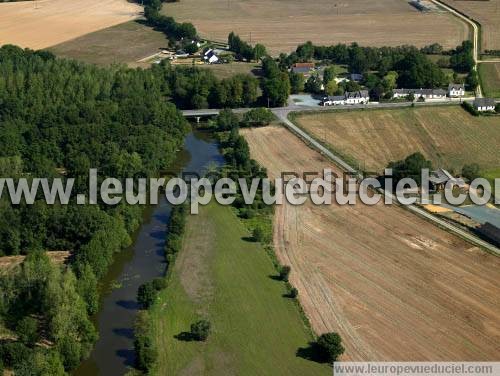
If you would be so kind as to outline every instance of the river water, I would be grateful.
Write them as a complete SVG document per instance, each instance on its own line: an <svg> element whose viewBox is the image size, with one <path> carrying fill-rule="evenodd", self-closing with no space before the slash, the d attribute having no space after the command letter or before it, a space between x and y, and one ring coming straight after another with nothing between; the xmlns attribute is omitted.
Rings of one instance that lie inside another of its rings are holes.
<svg viewBox="0 0 500 376"><path fill-rule="evenodd" d="M147 208L144 214L144 220L139 230L134 234L132 246L118 254L106 276L102 279L100 309L94 320L99 332L99 338L89 359L83 362L73 375L84 376L104 375L108 376L123 375L134 363L133 338L133 325L139 308L136 300L137 290L140 285L157 277L164 275L166 267L163 248L166 234L166 225L169 219L171 207L166 201L165 196L161 195L158 205ZM176 174L182 171L201 173L210 165L219 165L223 164L223 158L219 152L217 144L207 132L193 131L186 137L184 149L179 152L178 157L169 172Z"/></svg>

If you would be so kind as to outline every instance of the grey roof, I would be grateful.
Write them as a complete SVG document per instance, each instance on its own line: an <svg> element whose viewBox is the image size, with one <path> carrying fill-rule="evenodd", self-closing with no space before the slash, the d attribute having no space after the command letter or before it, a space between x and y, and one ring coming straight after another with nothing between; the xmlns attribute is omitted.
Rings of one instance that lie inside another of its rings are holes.
<svg viewBox="0 0 500 376"><path fill-rule="evenodd" d="M368 90L359 90L361 91L351 92L347 92L343 95L333 96L329 96L324 98L324 101L328 100L331 101L338 101L345 100L351 98L365 98L369 96L369 94Z"/></svg>
<svg viewBox="0 0 500 376"><path fill-rule="evenodd" d="M369 96L368 90L359 90L361 91L351 92L346 92L345 95L346 99L349 98L364 98Z"/></svg>
<svg viewBox="0 0 500 376"><path fill-rule="evenodd" d="M417 96L420 95L442 95L442 96L446 95L446 91L442 89L394 89L392 93L406 95L413 94Z"/></svg>
<svg viewBox="0 0 500 376"><path fill-rule="evenodd" d="M464 84L460 84L450 83L448 87L448 89L449 91L454 90L465 90L465 88Z"/></svg>
<svg viewBox="0 0 500 376"><path fill-rule="evenodd" d="M441 168L439 169L431 172L429 176L429 181L434 184L444 184L448 182L448 181L452 181L452 183L462 187L465 183L462 178L457 179L446 170Z"/></svg>
<svg viewBox="0 0 500 376"><path fill-rule="evenodd" d="M335 96L329 96L324 99L326 102L326 100L333 101L338 101L345 100L345 96L343 95L339 95Z"/></svg>
<svg viewBox="0 0 500 376"><path fill-rule="evenodd" d="M492 98L476 98L473 103L474 107L491 107L491 106L495 107L495 100Z"/></svg>
<svg viewBox="0 0 500 376"><path fill-rule="evenodd" d="M305 73L309 73L315 69L311 67L292 67L292 71L295 73L300 73L304 74Z"/></svg>

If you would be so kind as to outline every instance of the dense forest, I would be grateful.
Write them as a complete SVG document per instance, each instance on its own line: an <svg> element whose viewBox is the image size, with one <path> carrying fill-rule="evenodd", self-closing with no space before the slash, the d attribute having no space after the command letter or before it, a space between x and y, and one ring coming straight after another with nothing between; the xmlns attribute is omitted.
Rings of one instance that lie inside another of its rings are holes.
<svg viewBox="0 0 500 376"><path fill-rule="evenodd" d="M169 71L166 67L155 70L133 70L121 67L99 68L72 61L56 59L51 53L25 50L12 46L3 46L0 50L0 177L28 178L43 177L76 177L75 189L79 193L87 193L88 168L97 168L101 177L111 176L119 178L156 175L172 161L187 131L188 125L173 103L169 102L169 87L158 75ZM4 196L0 202L0 255L29 255L20 267L0 276L0 315L3 334L0 347L2 365L14 370L18 375L58 375L75 368L89 353L96 338L96 332L88 317L98 309L97 281L106 271L115 253L130 243L130 232L140 224L142 207L122 204L117 206L62 204L49 205L37 199L33 205L11 205ZM55 250L71 251L71 265L62 269L51 264L46 253Z"/></svg>

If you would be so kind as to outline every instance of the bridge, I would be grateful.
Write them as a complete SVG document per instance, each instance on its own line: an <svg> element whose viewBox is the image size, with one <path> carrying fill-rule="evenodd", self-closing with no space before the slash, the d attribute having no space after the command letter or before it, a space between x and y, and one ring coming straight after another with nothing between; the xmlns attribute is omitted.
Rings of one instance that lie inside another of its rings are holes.
<svg viewBox="0 0 500 376"><path fill-rule="evenodd" d="M182 110L182 114L187 118L196 118L198 119L204 117L210 117L218 115L220 113L221 109L200 109L198 110ZM240 108L236 109L231 109L233 113L241 114L249 111L252 108Z"/></svg>

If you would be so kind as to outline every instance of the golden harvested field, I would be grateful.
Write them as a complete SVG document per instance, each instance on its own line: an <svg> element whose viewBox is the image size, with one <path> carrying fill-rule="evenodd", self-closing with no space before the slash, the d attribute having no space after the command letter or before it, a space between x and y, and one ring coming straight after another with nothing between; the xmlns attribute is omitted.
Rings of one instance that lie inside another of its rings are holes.
<svg viewBox="0 0 500 376"><path fill-rule="evenodd" d="M381 205L369 207L361 205L349 206L293 206L286 204L277 207L275 217L274 244L280 262L291 266L290 282L298 288L300 300L315 332L338 331L344 340L346 352L343 358L347 360L492 360L500 358L500 259L479 249L400 208ZM284 128L268 127L241 131L249 143L252 156L268 169L270 177L279 176L281 171L315 171L328 167L340 172L318 153L310 149L300 140Z"/></svg>
<svg viewBox="0 0 500 376"><path fill-rule="evenodd" d="M394 0L369 1L363 0L336 1L326 0L309 1L297 0L184 0L180 2L164 4L163 12L179 21L188 21L193 23L203 37L224 42L232 30L248 41L264 43L273 54L295 50L296 46L309 40L322 45L357 42L362 45L375 46L409 44L421 46L437 42L448 48L454 47L468 37L468 29L460 20L446 13L420 13L406 1Z"/></svg>
<svg viewBox="0 0 500 376"><path fill-rule="evenodd" d="M477 1L455 0L441 0L445 3L472 18L481 24L481 34L482 50L500 49L500 30L499 26L500 20L500 0Z"/></svg>
<svg viewBox="0 0 500 376"><path fill-rule="evenodd" d="M34 2L30 1L7 3L0 3L0 45L7 44L13 44L34 49L42 49L80 36L101 29L137 18L142 9L139 5L125 0L43 0Z"/></svg>
<svg viewBox="0 0 500 376"><path fill-rule="evenodd" d="M474 117L458 106L438 107L412 108L307 114L298 116L297 123L320 140L325 141L341 154L345 156L366 171L382 172L389 162L401 159L418 150L433 161L434 166L461 171L464 164L477 162L483 170L500 166L500 117Z"/></svg>

